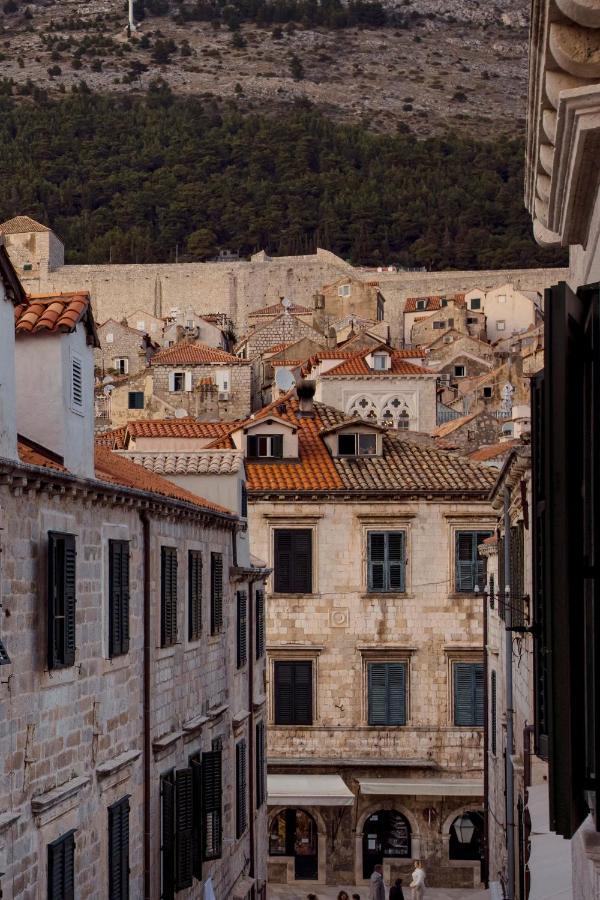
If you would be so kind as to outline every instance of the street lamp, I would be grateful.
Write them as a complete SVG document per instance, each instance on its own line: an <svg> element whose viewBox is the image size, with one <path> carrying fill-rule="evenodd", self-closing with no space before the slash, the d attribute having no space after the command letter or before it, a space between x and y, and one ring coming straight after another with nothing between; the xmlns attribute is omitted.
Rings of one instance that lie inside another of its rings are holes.
<svg viewBox="0 0 600 900"><path fill-rule="evenodd" d="M469 815L463 814L454 822L454 827L459 843L465 845L471 843L475 829L475 827Z"/></svg>

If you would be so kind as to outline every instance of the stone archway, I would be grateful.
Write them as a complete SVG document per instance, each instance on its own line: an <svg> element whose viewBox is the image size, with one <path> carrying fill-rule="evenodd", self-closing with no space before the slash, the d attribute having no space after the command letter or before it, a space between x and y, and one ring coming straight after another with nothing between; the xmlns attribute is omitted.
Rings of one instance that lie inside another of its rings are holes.
<svg viewBox="0 0 600 900"><path fill-rule="evenodd" d="M293 806L295 807L276 807L269 811L268 821L269 861L276 860L286 864L286 884L326 884L327 850L327 832L325 823L321 814L315 807ZM303 834L285 835L283 839L286 843L284 853L273 853L273 830L278 819L285 816L287 827L291 822L290 813L299 814L295 818L296 824L300 818L299 826ZM316 828L314 853L298 852L298 842L302 841L302 848L306 847L305 839L309 841L308 850L314 850L310 845L311 836L305 826L309 828L311 820Z"/></svg>
<svg viewBox="0 0 600 900"><path fill-rule="evenodd" d="M405 859L419 859L421 855L421 842L422 836L419 822L414 812L410 810L402 803L398 802L399 798L393 798L385 799L376 797L365 805L357 819L355 834L355 856L354 861L355 881L356 885L369 883L363 877L364 862L363 857L363 846L365 825L372 815L378 811L395 811L404 817L410 826L411 838L411 856ZM384 858L384 877L385 875L386 863ZM389 870L387 876L389 882Z"/></svg>

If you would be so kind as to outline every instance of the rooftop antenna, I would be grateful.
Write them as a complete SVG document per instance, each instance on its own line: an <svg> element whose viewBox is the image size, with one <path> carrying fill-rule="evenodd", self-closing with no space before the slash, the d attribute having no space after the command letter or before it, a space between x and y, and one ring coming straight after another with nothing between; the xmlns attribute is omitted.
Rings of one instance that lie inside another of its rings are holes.
<svg viewBox="0 0 600 900"><path fill-rule="evenodd" d="M284 308L286 314L289 315L289 311L292 306L292 302L289 298L285 297L283 297L281 301L281 303Z"/></svg>

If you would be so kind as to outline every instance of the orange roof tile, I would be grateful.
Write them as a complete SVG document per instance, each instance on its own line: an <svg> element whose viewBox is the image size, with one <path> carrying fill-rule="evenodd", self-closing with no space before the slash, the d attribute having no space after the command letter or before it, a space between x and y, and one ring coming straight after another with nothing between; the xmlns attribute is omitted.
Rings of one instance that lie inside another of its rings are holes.
<svg viewBox="0 0 600 900"><path fill-rule="evenodd" d="M123 445L120 449L126 446L128 437L153 437L194 438L214 439L227 435L234 429L240 425L242 421L216 422L204 422L189 417L178 419L148 420L131 421L127 424L123 438Z"/></svg>
<svg viewBox="0 0 600 900"><path fill-rule="evenodd" d="M247 360L243 360L222 350L199 343L182 343L170 348L166 349L156 354L151 361L151 365L207 365L214 364L245 365L249 364Z"/></svg>
<svg viewBox="0 0 600 900"><path fill-rule="evenodd" d="M124 440L127 429L127 426L122 426L117 428L98 433L95 435L95 444L98 446L105 446L111 449L124 449Z"/></svg>
<svg viewBox="0 0 600 900"><path fill-rule="evenodd" d="M25 301L15 307L15 327L17 335L21 334L54 333L72 333L80 322L84 322L87 331L94 339L95 346L100 346L91 310L90 294L86 291L77 292L61 292L57 293L28 295Z"/></svg>
<svg viewBox="0 0 600 900"><path fill-rule="evenodd" d="M483 446L468 455L471 460L482 462L497 458L506 454L514 447L518 445L520 441L516 439L497 443L492 445Z"/></svg>
<svg viewBox="0 0 600 900"><path fill-rule="evenodd" d="M458 293L453 295L441 296L409 297L406 301L404 309L405 313L417 311L417 301L426 301L425 310L430 311L438 310L442 308L442 298L449 301L454 301L457 306L465 306L465 293Z"/></svg>
<svg viewBox="0 0 600 900"><path fill-rule="evenodd" d="M65 472L66 470L59 457L55 454L43 447L27 440L19 435L17 447L18 455L21 462L29 465L33 465Z"/></svg>
<svg viewBox="0 0 600 900"><path fill-rule="evenodd" d="M28 216L16 216L0 224L0 233L7 234L19 234L32 232L43 233L50 232L51 229Z"/></svg>
<svg viewBox="0 0 600 900"><path fill-rule="evenodd" d="M439 438L447 436L474 419L476 414L472 414L468 415L462 416L450 420L438 426L433 432L434 437Z"/></svg>
<svg viewBox="0 0 600 900"><path fill-rule="evenodd" d="M279 303L261 308L248 313L248 318L264 316L277 316L285 311L285 308L280 301ZM311 315L313 311L310 309L301 305L292 303L288 308L287 311L290 315Z"/></svg>
<svg viewBox="0 0 600 900"><path fill-rule="evenodd" d="M365 359L374 350L366 350L354 355L346 361L322 374L322 377L357 376L367 376L387 377L400 375L413 376L436 376L433 371L422 366L406 361L405 351L391 351L391 367L386 370L377 370L370 368Z"/></svg>

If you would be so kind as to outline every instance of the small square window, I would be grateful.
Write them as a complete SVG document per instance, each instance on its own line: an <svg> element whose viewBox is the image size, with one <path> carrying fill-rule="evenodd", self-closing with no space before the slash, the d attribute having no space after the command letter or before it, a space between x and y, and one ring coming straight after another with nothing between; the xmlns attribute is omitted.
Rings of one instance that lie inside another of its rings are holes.
<svg viewBox="0 0 600 900"><path fill-rule="evenodd" d="M492 387L490 386L485 386L483 389L483 396L486 398L491 398L492 396Z"/></svg>
<svg viewBox="0 0 600 900"><path fill-rule="evenodd" d="M107 333L105 337L105 341L110 344L114 342L114 334L112 333Z"/></svg>
<svg viewBox="0 0 600 900"><path fill-rule="evenodd" d="M377 439L375 434L340 434L338 437L338 456L375 455L377 451Z"/></svg>
<svg viewBox="0 0 600 900"><path fill-rule="evenodd" d="M481 308L481 298L472 298L470 301L470 309L473 310L480 310Z"/></svg>
<svg viewBox="0 0 600 900"><path fill-rule="evenodd" d="M467 317L466 321L467 325L472 325L477 324L478 320L477 317Z"/></svg>
<svg viewBox="0 0 600 900"><path fill-rule="evenodd" d="M454 366L454 376L457 377L464 377L465 375L465 366L463 365L458 365Z"/></svg>
<svg viewBox="0 0 600 900"><path fill-rule="evenodd" d="M448 306L448 301L446 298L442 298L441 301L441 307L443 308Z"/></svg>
<svg viewBox="0 0 600 900"><path fill-rule="evenodd" d="M388 361L389 357L385 354L374 354L372 358L373 358L373 369L381 371L388 369Z"/></svg>
<svg viewBox="0 0 600 900"><path fill-rule="evenodd" d="M145 329L145 322L144 320L140 320L136 322L136 328L139 330L144 331Z"/></svg>
<svg viewBox="0 0 600 900"><path fill-rule="evenodd" d="M113 363L115 368L119 375L127 375L129 367L129 360L126 358L116 358Z"/></svg>
<svg viewBox="0 0 600 900"><path fill-rule="evenodd" d="M427 301L423 299L424 300L417 300L416 305L416 309L419 310L425 310L427 307Z"/></svg>
<svg viewBox="0 0 600 900"><path fill-rule="evenodd" d="M498 302L503 304L506 303L506 295L499 295L498 300Z"/></svg>
<svg viewBox="0 0 600 900"><path fill-rule="evenodd" d="M506 326L505 325L505 320L497 320L497 330L500 331L504 331Z"/></svg>
<svg viewBox="0 0 600 900"><path fill-rule="evenodd" d="M338 291L338 295L342 297L349 297L351 294L351 284L346 284L339 286Z"/></svg>
<svg viewBox="0 0 600 900"><path fill-rule="evenodd" d="M144 409L144 393L141 391L134 391L128 393L128 409Z"/></svg>
<svg viewBox="0 0 600 900"><path fill-rule="evenodd" d="M445 325L445 322L441 321L434 321L433 324L433 329L443 329Z"/></svg>
<svg viewBox="0 0 600 900"><path fill-rule="evenodd" d="M26 263L28 264L24 264L23 269L25 271L32 271L32 264L30 263Z"/></svg>

